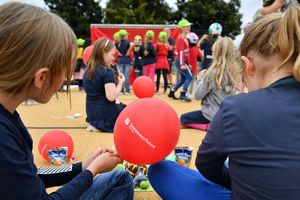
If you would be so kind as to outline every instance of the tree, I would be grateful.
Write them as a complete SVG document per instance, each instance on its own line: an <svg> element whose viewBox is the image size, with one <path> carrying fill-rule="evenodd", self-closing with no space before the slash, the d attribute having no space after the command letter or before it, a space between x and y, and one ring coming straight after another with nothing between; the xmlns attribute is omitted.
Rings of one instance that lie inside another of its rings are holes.
<svg viewBox="0 0 300 200"><path fill-rule="evenodd" d="M77 36L78 37L86 38L90 36L90 24L93 23L98 23L102 21L103 15L102 9L100 6L100 2L99 0L93 1L95 0L81 0L77 1L61 0L45 0L46 5L48 6L50 10L63 18L72 28Z"/></svg>
<svg viewBox="0 0 300 200"><path fill-rule="evenodd" d="M217 22L221 24L223 28L222 34L233 38L240 33L241 20L242 16L239 12L239 7L240 9L241 4L240 0L229 0L231 1L217 0L212 1L204 0L192 0L188 1L182 0L177 0L178 9L175 13L173 19L174 24L183 17L193 23L192 27L193 31L197 32L198 34L202 34L206 32L210 24Z"/></svg>
<svg viewBox="0 0 300 200"><path fill-rule="evenodd" d="M167 3L163 0L150 0L152 1L146 0L108 0L105 11L105 16L104 23L131 24L164 24L168 23L171 19L171 13L172 15L171 9Z"/></svg>

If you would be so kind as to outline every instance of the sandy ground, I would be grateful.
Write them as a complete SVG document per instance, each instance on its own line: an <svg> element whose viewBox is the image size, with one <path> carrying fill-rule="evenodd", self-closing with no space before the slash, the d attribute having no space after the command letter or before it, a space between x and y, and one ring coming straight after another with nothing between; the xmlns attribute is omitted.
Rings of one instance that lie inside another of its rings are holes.
<svg viewBox="0 0 300 200"><path fill-rule="evenodd" d="M85 111L85 93L73 89L71 95L71 107L70 104L70 100L66 93L58 93L58 99L54 96L48 104L44 105L39 104L30 106L21 105L18 110L34 141L33 152L35 159L36 166L47 166L50 164L40 156L38 152L38 144L39 140L46 131L53 129L59 129L64 130L71 135L75 143L74 154L75 162L80 161L90 152L99 147L110 147L114 145L112 133L90 132L86 131L87 124L85 121L86 116ZM195 169L194 162L197 149L203 138L206 133L201 131L192 129L181 129L180 136L177 146L190 146L194 148L193 158L190 167ZM200 102L195 100L189 103L182 101L176 101L169 98L163 94L159 94L154 97L162 99L172 106L178 115L187 112L199 109L200 105ZM136 192L134 200L154 200L161 199L155 192ZM138 99L134 94L129 95L121 95L120 100L127 104L128 104ZM76 113L81 113L82 117L71 119L66 117ZM48 190L50 192L57 188L52 189Z"/></svg>

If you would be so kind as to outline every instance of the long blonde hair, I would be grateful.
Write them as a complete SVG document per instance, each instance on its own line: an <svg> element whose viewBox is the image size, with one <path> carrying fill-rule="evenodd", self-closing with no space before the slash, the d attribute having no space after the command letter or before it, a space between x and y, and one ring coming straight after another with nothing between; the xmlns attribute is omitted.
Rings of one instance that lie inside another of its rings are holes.
<svg viewBox="0 0 300 200"><path fill-rule="evenodd" d="M223 37L215 42L212 48L213 54L213 61L206 74L209 78L209 82L214 81L216 82L218 88L221 89L226 87L224 86L232 86L233 88L237 88L239 83L240 68L237 60L239 55L237 50L232 40L228 37Z"/></svg>
<svg viewBox="0 0 300 200"><path fill-rule="evenodd" d="M297 81L300 82L300 23L299 25L300 17L300 7L294 7L287 10L284 15L278 14L270 14L260 18L252 25L246 33L241 43L240 49L242 55L246 56L249 51L253 51L265 57L278 53L282 59L281 63L277 68L285 67L288 63L288 66L292 65L292 74ZM261 69L262 71L266 71L268 69Z"/></svg>
<svg viewBox="0 0 300 200"><path fill-rule="evenodd" d="M300 19L300 8L298 7L292 7L286 11L283 17L280 21L278 33L278 46L281 57L284 58L283 63L282 61L281 66L283 66L288 63L293 63L293 66L292 73L295 78L299 83L300 81L300 23L299 25Z"/></svg>
<svg viewBox="0 0 300 200"><path fill-rule="evenodd" d="M92 51L90 55L90 57L87 63L87 69L89 70L88 75L88 80L92 80L93 77L96 70L97 65L100 65L104 67L111 67L106 65L104 61L103 55L108 52L112 49L114 48L114 44L111 41L104 37L102 37L97 40L93 46Z"/></svg>
<svg viewBox="0 0 300 200"><path fill-rule="evenodd" d="M75 65L77 48L75 35L69 26L58 16L38 7L27 4L16 2L10 2L0 6L0 91L13 95L23 92L28 92L34 80L35 72L41 68L45 67L49 68L49 83L55 83L59 77L61 77L62 72L66 71L66 79L69 84ZM44 91L49 88L43 88Z"/></svg>

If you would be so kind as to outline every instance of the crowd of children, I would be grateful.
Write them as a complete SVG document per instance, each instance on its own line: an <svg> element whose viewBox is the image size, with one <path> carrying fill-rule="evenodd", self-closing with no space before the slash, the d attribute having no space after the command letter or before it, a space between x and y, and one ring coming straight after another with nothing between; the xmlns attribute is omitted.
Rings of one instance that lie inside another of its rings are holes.
<svg viewBox="0 0 300 200"><path fill-rule="evenodd" d="M133 66L136 76L145 75L156 81L156 92L159 93L161 74L164 80L163 94L167 92L171 78L170 74L174 60L180 77L175 85L171 87L168 97L178 99L174 93L183 86L179 99L190 102L193 91L192 81L196 79L195 98L201 100L201 110L185 113L180 118L182 125L193 128L206 129L210 127L198 150L195 164L198 171L164 160L150 166L148 176L152 186L163 199L213 199L297 199L300 195L300 148L297 144L299 138L300 96L300 28L299 24L300 14L299 2L291 0L264 0L264 8L259 10L254 22L248 26L238 52L230 38L221 36L222 26L216 22L208 28L208 34L201 37L190 31L192 23L184 19L179 21L178 26L180 33L175 42L170 36L170 29L159 32L157 44L153 44L154 32L148 29L143 39L140 35L135 36L133 44L128 39L128 33L124 28L113 35L114 41L104 37L96 40L87 63L83 62L83 48L85 40L77 39L70 27L58 16L38 7L16 2L7 3L0 6L0 67L0 138L0 192L3 199L122 199L127 200L133 199L133 186L132 179L127 171L119 170L111 171L117 164L123 162L115 150L108 148L100 148L86 158L83 162L60 168L56 167L39 171L34 164L32 152L32 140L16 109L24 100L31 99L40 103L47 103L60 88L63 82L67 82L67 92L72 77L78 81L80 90L84 88L86 95L86 106L88 130L112 132L117 117L126 105L115 102L119 94L130 94L129 73ZM234 95L243 83L248 88L249 93ZM45 187L63 186L53 193L47 194ZM277 13L267 14L274 8L284 10L289 7L283 15ZM202 57L202 71L198 72L197 60ZM228 165L223 164L228 159Z"/></svg>

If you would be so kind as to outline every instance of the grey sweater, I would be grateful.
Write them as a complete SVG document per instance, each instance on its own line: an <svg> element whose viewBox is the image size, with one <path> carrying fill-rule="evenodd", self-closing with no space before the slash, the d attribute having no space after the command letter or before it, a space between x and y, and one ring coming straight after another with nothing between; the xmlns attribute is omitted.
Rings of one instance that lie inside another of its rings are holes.
<svg viewBox="0 0 300 200"><path fill-rule="evenodd" d="M225 88L220 89L217 87L217 83L214 81L209 82L210 78L211 80L212 74L208 74L208 75L204 77L204 79L197 80L197 83L195 91L195 98L198 100L202 100L201 103L201 109L204 116L207 120L211 121L215 114L219 109L221 103L224 98L229 95L235 94L236 90L236 88L232 86L225 86Z"/></svg>

